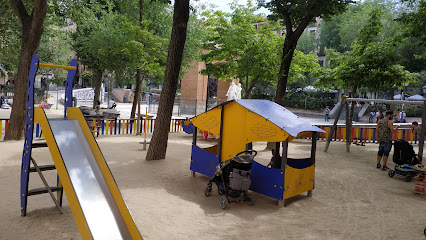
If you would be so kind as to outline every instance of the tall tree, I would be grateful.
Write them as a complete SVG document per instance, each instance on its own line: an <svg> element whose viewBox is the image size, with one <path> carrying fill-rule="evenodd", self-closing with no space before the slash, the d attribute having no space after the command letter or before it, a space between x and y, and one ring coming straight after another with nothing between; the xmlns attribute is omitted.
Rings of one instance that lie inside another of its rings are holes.
<svg viewBox="0 0 426 240"><path fill-rule="evenodd" d="M18 19L17 19L11 4L11 1L6 1L5 4L0 7L0 69L3 69L7 75L15 75L17 69L19 57L21 42L21 38L22 31Z"/></svg>
<svg viewBox="0 0 426 240"><path fill-rule="evenodd" d="M146 160L156 160L165 159L166 154L169 130L174 101L176 93L183 55L183 51L185 46L188 18L189 20L189 0L175 0L174 7L173 24L167 60L163 87L161 95L157 117L156 124L149 148L146 156Z"/></svg>
<svg viewBox="0 0 426 240"><path fill-rule="evenodd" d="M358 37L352 45L352 50L342 54L330 52L334 55L326 58L334 60L331 68L324 70L322 75L318 83L323 86L329 86L331 85L338 86L343 89L351 89L353 94L356 95L357 90L361 88L366 88L370 90L378 90L384 87L401 87L405 83L411 82L414 78L414 76L397 63L399 57L395 47L400 38L396 37L383 40L383 25L381 21L381 11L375 7L371 12L366 25L361 30ZM352 105L350 117L350 121L352 121L354 109L354 105Z"/></svg>
<svg viewBox="0 0 426 240"><path fill-rule="evenodd" d="M140 102L142 83L147 73L143 68L138 68L136 72L136 82L135 93L135 97L133 101L130 118L134 118L135 117L136 109L138 105ZM139 0L139 24L142 28L143 26L144 14L144 2L143 0ZM149 4L156 3L156 5L165 9L165 5L170 3L170 1L168 0L151 0L153 1L148 1Z"/></svg>
<svg viewBox="0 0 426 240"><path fill-rule="evenodd" d="M275 99L276 103L283 105L285 100L285 96L288 78L293 57L298 41L307 26L313 21L315 17L327 17L344 11L347 5L353 2L352 0L326 0L322 1L312 0L301 1L287 0L274 0L268 1L262 0L258 0L261 4L269 9L272 13L271 18L282 19L285 26L286 35L282 52L281 63L278 76L278 81Z"/></svg>
<svg viewBox="0 0 426 240"><path fill-rule="evenodd" d="M18 140L22 138L25 122L25 111L27 82L29 73L31 60L33 55L38 49L44 28L43 27L44 21L47 11L47 0L34 0L34 6L30 14L28 13L24 3L20 0L12 0L11 2L17 17L18 18L22 28L21 51L20 50L17 76L16 76L13 102L13 106L10 119L10 124L7 132L5 136L5 140Z"/></svg>
<svg viewBox="0 0 426 240"><path fill-rule="evenodd" d="M241 83L244 97L248 99L253 88L260 79L272 82L276 81L276 77L278 73L279 61L279 50L282 46L281 41L281 37L273 31L278 29L276 24L270 23L255 27L253 23L259 23L264 21L264 17L259 14L255 14L257 7L250 1L245 5L238 5L237 1L233 1L230 5L233 12L230 14L220 11L206 12L203 15L206 19L204 26L207 37L204 41L204 48L210 50L201 57L206 64L206 69L201 72L205 75L208 75L224 81L229 81L234 78Z"/></svg>

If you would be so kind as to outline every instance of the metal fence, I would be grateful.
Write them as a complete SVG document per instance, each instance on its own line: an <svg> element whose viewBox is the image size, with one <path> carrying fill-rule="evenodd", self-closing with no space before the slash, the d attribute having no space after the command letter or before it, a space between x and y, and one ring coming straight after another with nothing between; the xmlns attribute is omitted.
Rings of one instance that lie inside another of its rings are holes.
<svg viewBox="0 0 426 240"><path fill-rule="evenodd" d="M360 141L367 143L376 143L376 125L360 124L353 124L351 130L351 141ZM333 134L332 139L335 141L346 141L346 124L338 124L336 131L332 132L332 124L328 125L323 125L317 126L327 133L321 133L317 135L320 140L327 140L329 134ZM405 140L411 144L418 144L419 139L417 135L413 133L411 128L402 128L393 133L393 139L401 139Z"/></svg>
<svg viewBox="0 0 426 240"><path fill-rule="evenodd" d="M138 130L136 119L95 119L93 120L88 120L89 125L93 126L93 132L96 136L103 135L130 135L140 133L153 133L155 125L156 119L147 119L145 124L144 120L140 120L140 125ZM182 132L182 124L180 119L172 119L170 125L169 132ZM8 129L9 123L9 119L0 119L0 139L3 139ZM42 130L39 124L34 124L34 137L42 137Z"/></svg>
<svg viewBox="0 0 426 240"><path fill-rule="evenodd" d="M136 119L95 119L88 122L92 121L92 126L94 126L94 134L98 136L101 135L128 135L140 133L153 133L156 119L147 119L146 124L144 120L139 121L141 122L138 130L136 124ZM376 143L376 129L375 125L359 124L353 124L351 131L351 141L357 140L366 142L367 143ZM412 144L418 144L419 140L417 135L413 133L411 128L404 128L402 129L398 129L393 135L393 139L403 139ZM346 141L346 129L344 124L338 124L337 130L333 133L333 141ZM179 132L183 131L182 124L182 120L178 119L171 119L169 132ZM327 132L318 134L318 140L326 140L331 133L332 125L317 125L320 128ZM0 139L2 139L7 131L9 124L9 119L0 119ZM39 125L35 123L35 137L40 137L42 133Z"/></svg>

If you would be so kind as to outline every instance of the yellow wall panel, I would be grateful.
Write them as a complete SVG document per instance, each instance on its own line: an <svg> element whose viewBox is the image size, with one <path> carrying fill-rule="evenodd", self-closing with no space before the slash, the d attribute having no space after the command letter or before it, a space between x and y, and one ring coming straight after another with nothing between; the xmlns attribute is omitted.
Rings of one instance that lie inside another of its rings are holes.
<svg viewBox="0 0 426 240"><path fill-rule="evenodd" d="M221 106L199 115L193 118L192 119L193 125L202 130L207 131L213 134L217 137L220 137L220 132L221 112L221 108L224 106Z"/></svg>
<svg viewBox="0 0 426 240"><path fill-rule="evenodd" d="M284 182L285 190L283 195L283 199L287 199L297 195L308 191L314 188L315 165L304 169L296 169L291 167L287 165L285 171Z"/></svg>
<svg viewBox="0 0 426 240"><path fill-rule="evenodd" d="M225 105L224 113L224 117L222 143L222 162L228 160L238 153L245 150L246 144L254 141L277 142L284 141L289 135L283 130L268 120L248 110L235 102Z"/></svg>

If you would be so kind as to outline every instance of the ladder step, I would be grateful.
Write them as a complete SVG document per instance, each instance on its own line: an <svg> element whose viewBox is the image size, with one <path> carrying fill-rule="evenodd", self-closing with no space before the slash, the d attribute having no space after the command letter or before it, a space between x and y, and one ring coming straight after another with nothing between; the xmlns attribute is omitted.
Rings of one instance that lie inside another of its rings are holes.
<svg viewBox="0 0 426 240"><path fill-rule="evenodd" d="M45 142L41 142L43 143L32 143L32 148L37 148L48 147L47 143Z"/></svg>
<svg viewBox="0 0 426 240"><path fill-rule="evenodd" d="M39 166L39 168L41 171L45 171L52 170L56 169L55 165L41 165L43 166ZM29 172L37 172L36 168L35 167L31 167L29 170Z"/></svg>
<svg viewBox="0 0 426 240"><path fill-rule="evenodd" d="M40 194L48 193L48 192L47 188L43 187L34 189L28 191L27 196L37 195ZM51 191L53 192L60 191L61 188L59 187L50 187Z"/></svg>

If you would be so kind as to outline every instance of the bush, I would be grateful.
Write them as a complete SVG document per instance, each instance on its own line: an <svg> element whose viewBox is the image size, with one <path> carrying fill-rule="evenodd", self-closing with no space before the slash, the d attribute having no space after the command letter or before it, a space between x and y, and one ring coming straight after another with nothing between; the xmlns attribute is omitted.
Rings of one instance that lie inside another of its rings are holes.
<svg viewBox="0 0 426 240"><path fill-rule="evenodd" d="M285 99L285 105L288 107L304 109L313 110L323 110L327 105L331 108L336 104L336 100L334 98L333 94L326 93L322 92L298 92Z"/></svg>

